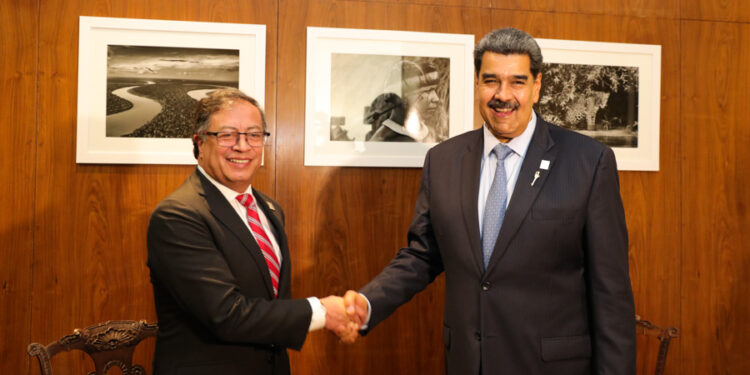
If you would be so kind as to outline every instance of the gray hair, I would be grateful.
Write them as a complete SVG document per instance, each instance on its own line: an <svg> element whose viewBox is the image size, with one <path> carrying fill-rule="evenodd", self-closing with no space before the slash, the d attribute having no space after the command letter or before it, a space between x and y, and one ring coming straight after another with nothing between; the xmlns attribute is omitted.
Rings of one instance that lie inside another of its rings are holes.
<svg viewBox="0 0 750 375"><path fill-rule="evenodd" d="M535 40L527 33L521 30L513 28L500 28L492 31L484 36L475 47L474 54L475 74L478 76L481 66L483 56L486 51L504 55L516 54L527 55L530 59L530 70L534 80L542 68L543 59L540 48Z"/></svg>
<svg viewBox="0 0 750 375"><path fill-rule="evenodd" d="M204 137L202 133L208 129L210 121L210 116L216 112L227 107L236 100L244 100L257 108L261 115L263 131L266 131L266 120L264 112L257 100L247 95L238 89L234 88L223 88L211 92L199 101L195 114L194 134ZM197 160L199 151L197 144L193 142L194 147L193 152Z"/></svg>

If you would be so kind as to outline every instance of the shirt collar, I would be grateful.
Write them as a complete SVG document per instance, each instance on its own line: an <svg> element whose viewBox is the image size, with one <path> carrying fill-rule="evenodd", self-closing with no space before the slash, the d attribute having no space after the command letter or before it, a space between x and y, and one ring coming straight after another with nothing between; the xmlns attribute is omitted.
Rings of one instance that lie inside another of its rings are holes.
<svg viewBox="0 0 750 375"><path fill-rule="evenodd" d="M216 187L229 202L233 202L240 193L237 192L232 189L227 187L216 180L212 177L199 165L197 165L197 169ZM252 185L249 185L244 193L252 194Z"/></svg>
<svg viewBox="0 0 750 375"><path fill-rule="evenodd" d="M509 147L518 155L523 159L527 150L535 130L537 119L535 112L532 110L532 116L526 128L522 134L510 140L506 145ZM501 142L490 132L486 123L483 126L484 144L483 159L486 159L492 151L495 146Z"/></svg>

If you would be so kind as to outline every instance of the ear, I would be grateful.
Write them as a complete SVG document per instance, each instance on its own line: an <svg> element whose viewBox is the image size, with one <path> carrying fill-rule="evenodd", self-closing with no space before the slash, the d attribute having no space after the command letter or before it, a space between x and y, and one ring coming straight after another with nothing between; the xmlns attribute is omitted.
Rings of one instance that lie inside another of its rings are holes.
<svg viewBox="0 0 750 375"><path fill-rule="evenodd" d="M538 73L534 81L533 86L533 102L536 103L538 102L540 95L541 86L542 80L542 72Z"/></svg>
<svg viewBox="0 0 750 375"><path fill-rule="evenodd" d="M200 151L204 142L204 139L200 136L196 134L192 135L192 140L194 145L193 149L194 157L199 160L201 152Z"/></svg>
<svg viewBox="0 0 750 375"><path fill-rule="evenodd" d="M474 80L474 93L475 99L479 99L480 95L479 94L479 80L478 75L475 75Z"/></svg>
<svg viewBox="0 0 750 375"><path fill-rule="evenodd" d="M204 141L202 137L196 134L193 134L192 138L193 142L197 144L199 147L202 146L202 145Z"/></svg>

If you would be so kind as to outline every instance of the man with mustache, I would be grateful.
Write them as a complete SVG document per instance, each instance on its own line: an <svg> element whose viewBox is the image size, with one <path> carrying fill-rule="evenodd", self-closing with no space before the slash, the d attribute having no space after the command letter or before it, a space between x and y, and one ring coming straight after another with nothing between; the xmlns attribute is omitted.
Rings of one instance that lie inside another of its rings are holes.
<svg viewBox="0 0 750 375"><path fill-rule="evenodd" d="M613 150L592 139L543 121L531 108L540 99L542 54L535 40L524 31L508 28L492 31L479 42L474 51L476 96L484 123L482 128L454 137L432 148L426 155L419 194L408 236L408 246L401 249L391 263L358 293L350 290L344 297L351 317L365 323L364 335L444 271L446 283L443 337L447 374L635 375L635 342L634 305L628 270L628 238Z"/></svg>

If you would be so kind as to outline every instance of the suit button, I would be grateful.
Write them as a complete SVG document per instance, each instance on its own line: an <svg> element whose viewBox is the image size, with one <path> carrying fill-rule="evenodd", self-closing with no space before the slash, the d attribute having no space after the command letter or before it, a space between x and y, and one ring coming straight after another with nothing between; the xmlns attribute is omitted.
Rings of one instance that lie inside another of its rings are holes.
<svg viewBox="0 0 750 375"><path fill-rule="evenodd" d="M481 285L481 289L484 291L487 291L491 289L491 283L487 282L483 282Z"/></svg>
<svg viewBox="0 0 750 375"><path fill-rule="evenodd" d="M477 341L481 341L481 336L480 332L475 332L475 338Z"/></svg>

